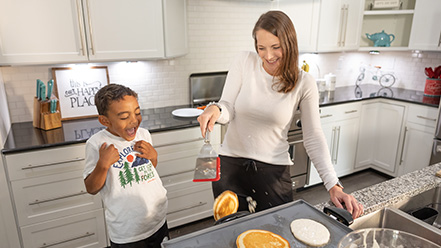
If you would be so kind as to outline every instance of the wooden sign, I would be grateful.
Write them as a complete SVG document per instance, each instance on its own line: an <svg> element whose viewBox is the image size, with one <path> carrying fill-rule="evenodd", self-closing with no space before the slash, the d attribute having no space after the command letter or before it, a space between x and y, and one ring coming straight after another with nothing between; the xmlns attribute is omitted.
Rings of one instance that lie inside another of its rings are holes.
<svg viewBox="0 0 441 248"><path fill-rule="evenodd" d="M54 81L54 92L59 100L61 116L61 120L77 119L93 117L98 115L94 101L94 97L98 90L109 83L108 71L107 66L95 66L97 67L59 68L52 68L52 72Z"/></svg>

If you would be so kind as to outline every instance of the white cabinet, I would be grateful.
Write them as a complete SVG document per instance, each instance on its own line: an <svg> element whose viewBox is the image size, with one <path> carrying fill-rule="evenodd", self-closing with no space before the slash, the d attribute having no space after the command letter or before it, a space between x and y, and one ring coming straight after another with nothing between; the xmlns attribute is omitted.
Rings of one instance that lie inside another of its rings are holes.
<svg viewBox="0 0 441 248"><path fill-rule="evenodd" d="M371 167L389 175L396 176L396 162L398 158L400 145L403 138L404 120L405 106L381 100L373 100L362 104L362 113L360 122L359 139L357 150L356 162L355 167L359 169Z"/></svg>
<svg viewBox="0 0 441 248"><path fill-rule="evenodd" d="M402 143L401 156L398 167L398 176L420 169L429 165L432 146L432 141L435 133L436 123L436 118L438 110L437 108L413 104L409 104L406 125L405 127L404 142Z"/></svg>
<svg viewBox="0 0 441 248"><path fill-rule="evenodd" d="M345 50L357 50L359 46L362 22L363 4L364 1L360 0L352 1L354 0L321 0L318 36L318 46L317 51L320 52L347 51Z"/></svg>
<svg viewBox="0 0 441 248"><path fill-rule="evenodd" d="M326 107L322 107L320 110L320 114L322 127L330 152L332 163L336 172L338 177L350 174L354 171L354 165L356 153L357 138L358 134L361 103L355 103L343 104ZM309 181L308 185L313 185L322 182L315 167L311 166Z"/></svg>
<svg viewBox="0 0 441 248"><path fill-rule="evenodd" d="M99 195L90 195L86 191L82 174L84 166L85 152L85 143L54 148L42 149L38 150L4 155L5 167L7 171L9 183L12 195L17 225L20 231L22 248L35 247L50 247L58 245L58 247L107 247L107 239L102 202Z"/></svg>
<svg viewBox="0 0 441 248"><path fill-rule="evenodd" d="M153 58L160 58L185 54L187 49L186 36L185 1L167 0L153 0L149 1L135 0L129 2L114 0L51 0L32 1L19 0L0 0L0 60L0 64L23 64L46 63L77 62L121 60L137 60ZM164 27L178 29L175 33L166 30L164 39ZM166 53L164 47L169 47ZM167 10L167 16L163 15Z"/></svg>
<svg viewBox="0 0 441 248"><path fill-rule="evenodd" d="M279 0L279 9L286 13L294 23L297 35L299 50L301 52L329 52L351 50L358 50L359 44L362 20L363 0L352 1L348 0L298 0L294 1L286 0Z"/></svg>
<svg viewBox="0 0 441 248"><path fill-rule="evenodd" d="M319 21L320 4L320 0L298 0L294 1L290 0L279 0L279 9L286 13L289 16L293 23L296 31L299 52L303 53L306 52L316 52L317 48L318 25Z"/></svg>
<svg viewBox="0 0 441 248"><path fill-rule="evenodd" d="M415 10L409 44L409 49L420 50L440 51L441 49L441 1L437 0L416 0Z"/></svg>
<svg viewBox="0 0 441 248"><path fill-rule="evenodd" d="M197 156L204 142L199 127L194 127L174 131L156 132L152 133L152 138L154 146L158 153L158 164L156 168L167 191L169 206L167 213L167 221L170 228L211 216L214 200L211 187L211 182L192 182L195 168ZM215 125L215 129L210 136L210 142L217 152L220 145L221 139L221 125Z"/></svg>

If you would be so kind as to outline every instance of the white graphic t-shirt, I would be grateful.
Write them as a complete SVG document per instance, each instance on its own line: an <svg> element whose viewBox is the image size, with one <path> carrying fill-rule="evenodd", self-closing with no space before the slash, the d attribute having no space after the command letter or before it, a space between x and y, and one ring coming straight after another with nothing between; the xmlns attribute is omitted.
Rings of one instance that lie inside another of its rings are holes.
<svg viewBox="0 0 441 248"><path fill-rule="evenodd" d="M102 130L91 137L86 144L86 163L83 175L84 179L93 171L99 158L99 149L103 143L112 144L118 149L120 157L119 161L115 163L109 168L105 184L100 192L105 208L105 216L109 234L112 242L121 244L138 241L149 237L162 227L166 220L167 200L166 195L167 191L163 186L158 174L152 163L147 159L137 157L133 147L136 142L142 140L152 143L151 134L145 129L139 127L134 141L128 141L112 134L106 130Z"/></svg>

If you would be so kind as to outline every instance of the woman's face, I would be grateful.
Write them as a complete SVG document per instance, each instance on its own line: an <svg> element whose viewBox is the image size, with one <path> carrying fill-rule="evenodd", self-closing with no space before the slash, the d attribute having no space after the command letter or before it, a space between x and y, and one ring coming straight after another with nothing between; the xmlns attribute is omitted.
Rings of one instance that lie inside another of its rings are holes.
<svg viewBox="0 0 441 248"><path fill-rule="evenodd" d="M261 29L256 32L257 48L258 53L262 60L265 71L271 75L274 75L277 69L281 63L283 52L281 47L279 38L264 29Z"/></svg>

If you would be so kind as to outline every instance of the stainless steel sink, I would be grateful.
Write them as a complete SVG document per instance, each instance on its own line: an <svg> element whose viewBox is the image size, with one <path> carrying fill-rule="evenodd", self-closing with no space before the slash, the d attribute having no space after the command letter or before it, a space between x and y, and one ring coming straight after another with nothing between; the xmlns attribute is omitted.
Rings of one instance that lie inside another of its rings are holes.
<svg viewBox="0 0 441 248"><path fill-rule="evenodd" d="M430 206L438 210L441 216L441 206L437 203L441 203L441 187L438 187L424 192L412 197L408 197L393 205L356 219L353 224L349 226L351 229L356 230L366 228L389 228L409 232L432 241L437 244L441 244L441 230L436 227L416 218L407 213L426 206Z"/></svg>

